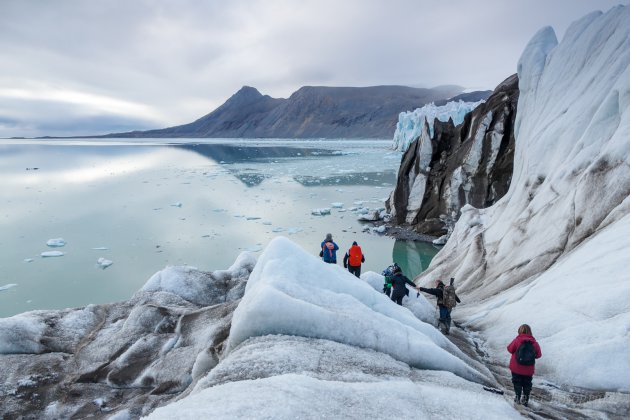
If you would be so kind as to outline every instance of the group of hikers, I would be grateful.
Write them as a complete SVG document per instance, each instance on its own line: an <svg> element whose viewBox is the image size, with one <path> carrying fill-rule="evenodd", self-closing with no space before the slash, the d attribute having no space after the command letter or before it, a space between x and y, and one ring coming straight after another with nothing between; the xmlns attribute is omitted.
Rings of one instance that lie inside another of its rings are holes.
<svg viewBox="0 0 630 420"><path fill-rule="evenodd" d="M394 302L401 306L404 297L409 295L408 285L417 290L418 296L421 291L437 297L437 306L439 311L438 328L446 335L450 334L451 324L451 311L457 304L461 302L455 291L454 278L450 278L448 286L443 281L437 280L435 288L418 287L409 278L404 275L400 266L395 262L383 271L385 282L382 290ZM535 369L535 360L543 356L539 345L533 336L529 325L523 324L518 329L518 336L507 346L507 350L511 355L509 366L511 372L515 395L514 402L528 407L532 386L532 379ZM345 254L343 262L345 268L356 277L360 277L361 265L366 260L359 245L354 241L351 247ZM328 233L321 245L320 257L327 263L337 264L336 252L340 247L333 241L332 234Z"/></svg>

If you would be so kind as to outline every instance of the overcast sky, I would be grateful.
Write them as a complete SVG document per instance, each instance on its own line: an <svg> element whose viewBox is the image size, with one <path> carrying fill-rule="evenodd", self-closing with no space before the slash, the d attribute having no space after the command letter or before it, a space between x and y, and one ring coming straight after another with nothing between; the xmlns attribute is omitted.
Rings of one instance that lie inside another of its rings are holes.
<svg viewBox="0 0 630 420"><path fill-rule="evenodd" d="M470 89L491 89L512 73L527 42L541 27L552 26L560 39L571 22L594 10L606 10L617 4L627 4L629 0L237 0L226 1L178 0L66 0L48 1L26 0L0 0L0 137L97 134L138 129L159 128L190 122L215 109L245 84L273 97L286 97L303 85L366 86L394 84L427 87L454 83Z"/></svg>

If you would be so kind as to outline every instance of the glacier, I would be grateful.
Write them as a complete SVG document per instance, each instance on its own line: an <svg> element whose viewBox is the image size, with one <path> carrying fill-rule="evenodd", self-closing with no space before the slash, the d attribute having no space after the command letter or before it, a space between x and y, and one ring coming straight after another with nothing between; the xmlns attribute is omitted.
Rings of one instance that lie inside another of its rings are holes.
<svg viewBox="0 0 630 420"><path fill-rule="evenodd" d="M433 136L433 126L435 118L446 123L451 118L455 126L461 124L464 120L465 115L486 101L468 102L460 100L458 101L451 101L442 106L437 106L433 103L428 104L412 111L400 113L393 139L392 148L399 151L405 151L414 140L421 134L425 124L428 125L429 138Z"/></svg>
<svg viewBox="0 0 630 420"><path fill-rule="evenodd" d="M482 210L466 205L449 241L432 262L428 270L416 279L416 283L429 284L439 278L456 277L460 290L470 304L459 307L456 316L469 328L480 331L494 360L499 364L508 361L505 345L523 322L530 324L543 350L543 357L537 365L537 375L562 385L610 391L630 392L630 360L624 352L630 345L630 272L626 269L630 239L630 7L618 6L605 13L594 12L573 23L559 43L552 28L542 28L527 45L518 64L520 94L515 129L516 143L513 179L507 194L491 207Z"/></svg>

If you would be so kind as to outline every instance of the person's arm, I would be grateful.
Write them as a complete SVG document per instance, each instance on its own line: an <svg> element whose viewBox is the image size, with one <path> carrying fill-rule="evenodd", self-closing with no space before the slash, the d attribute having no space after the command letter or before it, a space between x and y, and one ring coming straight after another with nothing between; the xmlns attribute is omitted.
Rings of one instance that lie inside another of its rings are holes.
<svg viewBox="0 0 630 420"><path fill-rule="evenodd" d="M542 354L541 349L537 341L534 341L534 347L536 355L535 358L537 359L542 357Z"/></svg>
<svg viewBox="0 0 630 420"><path fill-rule="evenodd" d="M404 277L406 283L410 285L415 289L416 288L416 284L414 283L406 277Z"/></svg>
<svg viewBox="0 0 630 420"><path fill-rule="evenodd" d="M427 293L428 293L437 297L439 297L440 290L436 288L430 288L432 289L421 287L420 286L420 291Z"/></svg>
<svg viewBox="0 0 630 420"><path fill-rule="evenodd" d="M332 242L334 246L334 249L335 251L339 249L338 245L336 243Z"/></svg>
<svg viewBox="0 0 630 420"><path fill-rule="evenodd" d="M507 351L512 354L516 353L517 347L516 345L518 338L517 336L507 347Z"/></svg>
<svg viewBox="0 0 630 420"><path fill-rule="evenodd" d="M347 265L349 256L348 252L346 252L343 260L343 264L344 268L346 268L349 266Z"/></svg>
<svg viewBox="0 0 630 420"><path fill-rule="evenodd" d="M365 261L365 257L363 253L362 256L361 262L364 263Z"/></svg>
<svg viewBox="0 0 630 420"><path fill-rule="evenodd" d="M455 298L457 303L461 303L461 302L458 296L456 295L458 294L455 294Z"/></svg>

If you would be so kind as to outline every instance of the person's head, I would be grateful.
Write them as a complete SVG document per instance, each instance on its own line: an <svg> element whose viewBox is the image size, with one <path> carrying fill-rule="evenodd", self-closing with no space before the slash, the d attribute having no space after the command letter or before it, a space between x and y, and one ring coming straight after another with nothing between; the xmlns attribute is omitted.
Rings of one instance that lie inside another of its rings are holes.
<svg viewBox="0 0 630 420"><path fill-rule="evenodd" d="M530 326L526 324L522 324L519 328L518 330L518 334L523 334L532 335L532 332Z"/></svg>
<svg viewBox="0 0 630 420"><path fill-rule="evenodd" d="M325 239L325 241L333 241L332 235L331 233L327 233Z"/></svg>
<svg viewBox="0 0 630 420"><path fill-rule="evenodd" d="M355 241L353 241L352 245L357 245L359 244Z"/></svg>
<svg viewBox="0 0 630 420"><path fill-rule="evenodd" d="M437 289L438 288L444 287L444 283L440 280L437 280L436 285Z"/></svg>

